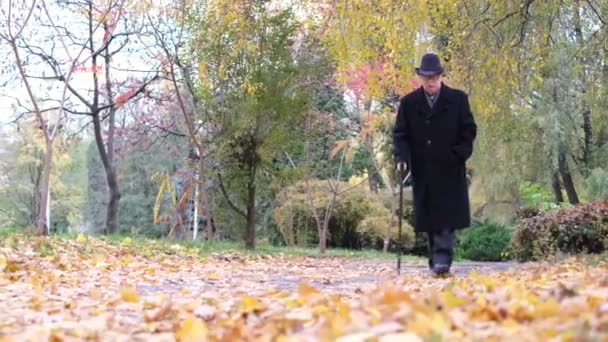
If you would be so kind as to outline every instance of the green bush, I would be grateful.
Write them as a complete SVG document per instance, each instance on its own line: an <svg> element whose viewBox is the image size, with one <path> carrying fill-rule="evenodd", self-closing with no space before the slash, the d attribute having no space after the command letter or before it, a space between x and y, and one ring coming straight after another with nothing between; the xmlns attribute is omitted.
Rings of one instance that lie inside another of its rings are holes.
<svg viewBox="0 0 608 342"><path fill-rule="evenodd" d="M480 261L501 261L507 259L507 250L511 237L511 229L501 224L486 221L482 222L476 222L469 228L462 230L457 233L457 245L455 251L455 257L469 260Z"/></svg>
<svg viewBox="0 0 608 342"><path fill-rule="evenodd" d="M514 257L520 261L535 260L541 260L554 255L559 252L568 254L585 253L598 253L608 250L608 200L597 200L564 209L542 212L536 216L522 220L517 226L510 243L510 250Z"/></svg>
<svg viewBox="0 0 608 342"><path fill-rule="evenodd" d="M589 198L596 199L604 199L608 200L608 170L600 168L594 169L586 180L586 184L587 194Z"/></svg>
<svg viewBox="0 0 608 342"><path fill-rule="evenodd" d="M397 201L386 191L376 194L372 193L364 186L353 187L347 183L341 181L339 188L341 192L336 198L329 223L328 246L344 248L382 248L384 237L390 230L390 246L394 248L397 235L397 220L391 220L391 201ZM318 232L305 182L299 182L280 191L276 198L276 204L273 213L273 218L287 245L308 246L318 245ZM331 192L327 181L319 180L310 180L310 190L312 203L321 219L325 216L325 211L331 198ZM413 240L414 235L412 227L404 219L402 231L402 240L406 245ZM348 189L345 193L342 189Z"/></svg>
<svg viewBox="0 0 608 342"><path fill-rule="evenodd" d="M549 191L540 184L526 181L520 185L520 195L523 200L528 208L535 209L542 211L564 208L570 205L567 203L555 203L553 196L550 191Z"/></svg>

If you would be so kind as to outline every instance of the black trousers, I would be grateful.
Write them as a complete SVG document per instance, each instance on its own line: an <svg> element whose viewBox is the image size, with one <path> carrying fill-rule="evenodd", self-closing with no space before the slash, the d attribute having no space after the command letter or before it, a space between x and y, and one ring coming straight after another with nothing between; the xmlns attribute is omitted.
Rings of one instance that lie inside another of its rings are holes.
<svg viewBox="0 0 608 342"><path fill-rule="evenodd" d="M446 264L450 267L452 263L455 235L454 229L450 227L440 227L443 229L433 229L432 218L433 216L430 204L430 200L429 196L425 196L424 199L423 204L425 208L424 212L428 215L431 215L426 219L431 223L429 228L432 230L427 232L428 242L428 255L429 266L432 270L434 264ZM428 195L428 186L427 185L424 190Z"/></svg>
<svg viewBox="0 0 608 342"><path fill-rule="evenodd" d="M452 264L454 244L455 236L454 229L447 228L436 232L427 232L428 240L429 268L433 268L434 264L445 264L450 265Z"/></svg>

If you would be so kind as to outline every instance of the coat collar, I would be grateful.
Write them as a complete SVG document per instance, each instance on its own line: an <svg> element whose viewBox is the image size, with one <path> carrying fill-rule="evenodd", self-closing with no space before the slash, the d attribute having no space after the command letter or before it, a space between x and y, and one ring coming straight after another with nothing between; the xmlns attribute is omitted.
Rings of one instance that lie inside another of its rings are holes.
<svg viewBox="0 0 608 342"><path fill-rule="evenodd" d="M442 82L441 88L438 99L432 109L429 105L422 87L420 87L416 90L417 94L416 96L418 104L418 112L428 117L435 115L444 111L451 100L452 96L450 96L451 92L451 88L446 85Z"/></svg>

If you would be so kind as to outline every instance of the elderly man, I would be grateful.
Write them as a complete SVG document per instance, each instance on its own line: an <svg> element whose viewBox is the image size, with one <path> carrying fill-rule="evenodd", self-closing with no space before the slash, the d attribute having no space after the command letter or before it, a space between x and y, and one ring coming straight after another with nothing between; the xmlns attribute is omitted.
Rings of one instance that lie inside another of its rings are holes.
<svg viewBox="0 0 608 342"><path fill-rule="evenodd" d="M472 153L477 129L469 104L468 95L462 91L448 87L442 81L443 69L438 55L430 53L422 57L420 67L415 69L422 82L422 86L401 98L393 134L395 158L398 169L404 174L406 169L410 169L413 180L414 214L414 227L417 232L426 232L428 236L429 266L432 272L437 275L449 273L452 262L455 230L470 227L470 208L465 163Z"/></svg>

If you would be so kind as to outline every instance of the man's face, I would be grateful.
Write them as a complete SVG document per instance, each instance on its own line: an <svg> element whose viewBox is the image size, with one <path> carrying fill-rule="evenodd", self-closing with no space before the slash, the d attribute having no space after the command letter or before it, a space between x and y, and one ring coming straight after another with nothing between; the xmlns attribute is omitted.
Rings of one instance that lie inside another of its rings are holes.
<svg viewBox="0 0 608 342"><path fill-rule="evenodd" d="M435 95L439 90L441 86L442 79L442 75L440 74L436 74L434 75L427 76L423 75L419 75L420 79L421 79L422 85L426 93L430 95Z"/></svg>

